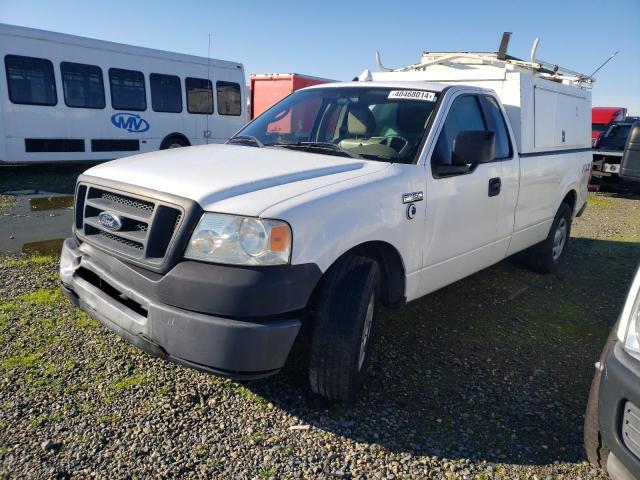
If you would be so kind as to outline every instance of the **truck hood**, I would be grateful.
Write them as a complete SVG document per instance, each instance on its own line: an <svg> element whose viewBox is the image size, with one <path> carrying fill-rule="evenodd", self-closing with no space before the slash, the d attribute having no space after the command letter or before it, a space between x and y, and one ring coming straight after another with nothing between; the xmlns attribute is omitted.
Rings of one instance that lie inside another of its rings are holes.
<svg viewBox="0 0 640 480"><path fill-rule="evenodd" d="M376 172L388 167L389 163L294 151L281 148L262 148L234 145L208 145L153 152L119 159L90 168L84 174L164 192L196 201L204 210L253 216L257 216L268 207L298 195L339 182Z"/></svg>

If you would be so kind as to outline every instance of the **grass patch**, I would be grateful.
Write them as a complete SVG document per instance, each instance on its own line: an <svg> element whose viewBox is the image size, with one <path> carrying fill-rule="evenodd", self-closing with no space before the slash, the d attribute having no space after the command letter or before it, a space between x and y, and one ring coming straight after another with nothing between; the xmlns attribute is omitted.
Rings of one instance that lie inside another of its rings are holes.
<svg viewBox="0 0 640 480"><path fill-rule="evenodd" d="M32 354L28 355L18 355L10 357L0 360L0 368L7 370L17 368L31 369L37 367L39 363L40 358L38 354Z"/></svg>
<svg viewBox="0 0 640 480"><path fill-rule="evenodd" d="M17 203L17 200L15 196L9 195L0 195L0 211L10 210L10 209L14 208Z"/></svg>
<svg viewBox="0 0 640 480"><path fill-rule="evenodd" d="M102 415L97 418L97 422L104 425L107 424L113 424L119 421L120 419L120 415L113 413L114 414L110 414Z"/></svg>
<svg viewBox="0 0 640 480"><path fill-rule="evenodd" d="M111 389L116 392L121 392L139 387L149 383L150 379L144 375L138 374L124 377L120 377L116 380L110 385Z"/></svg>
<svg viewBox="0 0 640 480"><path fill-rule="evenodd" d="M271 469L265 469L261 470L258 474L258 478L262 480L268 480L276 477L275 476L276 472L274 468L269 468Z"/></svg>
<svg viewBox="0 0 640 480"><path fill-rule="evenodd" d="M52 262L57 261L57 257L49 255L31 255L31 256L6 259L3 263L3 266L10 267L14 267L23 268L27 267L31 265L40 265L47 264Z"/></svg>
<svg viewBox="0 0 640 480"><path fill-rule="evenodd" d="M588 206L595 207L604 208L608 208L612 207L613 203L612 199L599 195L593 194L589 194L588 201Z"/></svg>

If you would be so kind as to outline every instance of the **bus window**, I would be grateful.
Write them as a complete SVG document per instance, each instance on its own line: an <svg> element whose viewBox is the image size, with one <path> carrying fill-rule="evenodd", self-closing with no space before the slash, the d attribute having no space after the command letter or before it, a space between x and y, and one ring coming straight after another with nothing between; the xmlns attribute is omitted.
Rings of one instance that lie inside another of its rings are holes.
<svg viewBox="0 0 640 480"><path fill-rule="evenodd" d="M109 73L112 108L119 110L127 110L142 111L146 110L146 96L144 76L141 72L114 68L110 68Z"/></svg>
<svg viewBox="0 0 640 480"><path fill-rule="evenodd" d="M189 113L202 114L213 114L213 99L212 82L207 79L202 79L187 77L185 80L185 84L187 95L187 108Z"/></svg>
<svg viewBox="0 0 640 480"><path fill-rule="evenodd" d="M153 112L163 112L178 113L182 112L182 103L180 79L178 76L152 73L150 76L150 86Z"/></svg>
<svg viewBox="0 0 640 480"><path fill-rule="evenodd" d="M105 109L105 97L103 81L102 70L97 66L66 62L62 62L60 66L65 103L69 107L76 108Z"/></svg>
<svg viewBox="0 0 640 480"><path fill-rule="evenodd" d="M57 96L53 66L49 60L45 59L13 55L5 55L5 65L9 91L9 97L12 103L21 104L53 106L57 104Z"/></svg>
<svg viewBox="0 0 640 480"><path fill-rule="evenodd" d="M216 84L218 108L218 113L221 115L230 115L237 116L241 115L242 109L240 84L223 81L218 81Z"/></svg>

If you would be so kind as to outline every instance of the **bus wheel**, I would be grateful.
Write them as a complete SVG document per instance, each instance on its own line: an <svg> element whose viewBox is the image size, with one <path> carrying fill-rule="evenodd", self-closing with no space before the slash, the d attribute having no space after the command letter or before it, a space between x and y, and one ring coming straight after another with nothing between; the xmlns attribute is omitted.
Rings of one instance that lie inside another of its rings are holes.
<svg viewBox="0 0 640 480"><path fill-rule="evenodd" d="M170 136L165 138L161 144L160 148L161 150L168 149L179 148L189 146L189 142L185 139L181 137L177 136Z"/></svg>

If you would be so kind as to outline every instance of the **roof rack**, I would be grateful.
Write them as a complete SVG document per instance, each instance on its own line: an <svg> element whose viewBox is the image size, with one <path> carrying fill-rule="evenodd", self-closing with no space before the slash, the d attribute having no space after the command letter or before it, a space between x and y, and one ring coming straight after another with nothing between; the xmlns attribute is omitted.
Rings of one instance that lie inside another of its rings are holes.
<svg viewBox="0 0 640 480"><path fill-rule="evenodd" d="M536 58L536 54L540 38L536 38L533 44L529 61L520 59L507 54L507 50L511 32L504 32L498 52L423 52L419 63L396 69L387 68L382 65L379 53L376 52L377 63L381 71L396 72L425 71L428 67L435 65L444 65L454 68L463 68L470 65L490 65L503 68L509 65L531 71L536 75L557 82L590 87L595 80L592 76L580 73Z"/></svg>

